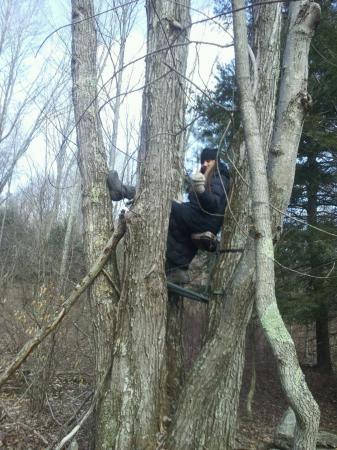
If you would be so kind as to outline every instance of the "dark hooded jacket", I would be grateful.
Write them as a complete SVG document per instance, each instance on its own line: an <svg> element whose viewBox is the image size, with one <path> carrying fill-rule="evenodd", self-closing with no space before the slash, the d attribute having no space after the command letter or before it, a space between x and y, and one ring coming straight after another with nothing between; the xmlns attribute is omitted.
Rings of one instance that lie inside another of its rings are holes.
<svg viewBox="0 0 337 450"><path fill-rule="evenodd" d="M217 169L202 194L197 194L191 191L189 195L189 202L181 203L173 202L171 212L169 226L167 245L167 254L166 256L169 267L176 267L187 268L197 251L197 249L191 239L191 234L209 231L215 234L219 232L223 221L223 217L227 202L227 196L229 189L229 173L227 167L224 163L220 162Z"/></svg>
<svg viewBox="0 0 337 450"><path fill-rule="evenodd" d="M220 230L223 220L224 211L227 204L227 195L229 188L229 173L227 167L224 163L220 162L217 169L205 191L201 194L197 194L194 192L190 192L188 197L191 210L191 227L199 230L194 232L210 231L216 235Z"/></svg>

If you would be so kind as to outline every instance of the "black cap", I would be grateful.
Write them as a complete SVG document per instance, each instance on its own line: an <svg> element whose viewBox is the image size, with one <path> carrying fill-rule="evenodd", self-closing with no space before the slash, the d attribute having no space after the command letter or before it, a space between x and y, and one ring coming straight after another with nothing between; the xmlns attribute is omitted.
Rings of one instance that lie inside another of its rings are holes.
<svg viewBox="0 0 337 450"><path fill-rule="evenodd" d="M217 160L218 150L215 148L206 148L204 149L203 149L200 156L201 164L202 164L207 160Z"/></svg>

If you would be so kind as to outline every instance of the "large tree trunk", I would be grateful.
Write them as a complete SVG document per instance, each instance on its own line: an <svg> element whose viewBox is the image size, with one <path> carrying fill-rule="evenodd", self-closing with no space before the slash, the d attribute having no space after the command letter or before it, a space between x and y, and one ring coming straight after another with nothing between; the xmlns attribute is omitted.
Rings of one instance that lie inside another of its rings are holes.
<svg viewBox="0 0 337 450"><path fill-rule="evenodd" d="M218 266L214 274L211 299L212 307L209 334L211 338L194 367L191 378L184 391L170 434L170 449L228 449L234 446L235 425L243 362L243 341L253 302L252 277L255 265L254 253L250 248L252 238L247 238L247 229L250 225L248 215L249 210L247 180L247 166L243 165L244 153L242 145L235 159L235 167L241 170L240 176L235 176L231 204L231 209L227 208L223 233L223 247L228 248L239 247L247 241L248 245L236 268L237 258L225 256L220 257ZM308 48L317 19L317 6L306 6L308 14L303 14L303 10L291 8L291 27L288 33L281 84L281 96L278 106L277 123L273 126L278 74L278 57L281 11L279 5L262 5L259 15L262 37L259 37L259 28L256 29L255 44L260 45L258 65L261 78L258 96L258 120L260 124L262 141L261 147L265 152L269 151L271 135L274 135L268 175L275 208L273 227L273 234L278 233L282 226L283 213L287 207L292 187L298 143L305 109ZM209 377L213 377L214 381L213 389L204 389L205 381L209 382ZM230 280L230 285L226 284L223 280ZM293 81L294 71L297 76ZM228 217L233 213L234 219ZM290 161L294 167L289 167ZM231 345L233 338L235 345Z"/></svg>
<svg viewBox="0 0 337 450"><path fill-rule="evenodd" d="M109 166L110 170L115 169L116 157L116 149L120 116L120 111L122 100L121 93L123 81L123 76L124 74L123 69L125 61L125 55L126 43L130 30L127 28L130 21L130 17L134 6L127 5L121 7L121 11L117 18L120 32L119 40L120 39L119 47L118 62L116 72L116 85L115 100L113 104L113 121L111 138L109 144Z"/></svg>
<svg viewBox="0 0 337 450"><path fill-rule="evenodd" d="M187 50L186 45L155 53L158 49L170 47L170 43L186 43L186 35L176 24L187 25L189 21L189 4L177 4L166 1L147 3L148 33L148 56L146 62L146 86L143 98L143 119L141 139L139 186L134 205L127 216L127 229L125 239L125 259L123 279L118 314L118 324L110 384L111 409L109 417L105 418L96 449L155 449L159 432L161 428L161 419L166 408L166 378L165 345L167 292L164 268L165 264L166 239L171 202L181 172L176 165L181 162L180 143L184 127L184 87L173 68L180 72L185 73Z"/></svg>
<svg viewBox="0 0 337 450"><path fill-rule="evenodd" d="M232 299L248 298L248 294L251 290L251 279L254 255L252 249L248 248L236 268L230 284L226 288L226 293L222 297L224 302L221 318L221 324L213 335L208 341L196 362L184 388L178 406L177 412L168 437L167 447L171 450L202 450L206 448L212 450L230 449L234 447L237 408L238 404L244 359L244 351L245 331L251 312L252 302L232 301ZM215 300L214 296L211 301Z"/></svg>
<svg viewBox="0 0 337 450"><path fill-rule="evenodd" d="M91 265L106 243L111 233L112 225L111 204L106 185L107 165L98 115L97 100L96 49L97 45L93 14L92 0L72 0L72 62L73 96L77 136L79 166L82 179L82 208L84 221L85 243L87 262L87 268ZM116 293L105 275L101 273L92 286L89 293L93 315L93 322L96 351L96 368L98 385L110 364L114 329L115 325L115 309L117 301ZM110 399L103 396L98 406L96 415L97 427L97 436L101 434L102 425L110 416ZM110 277L118 284L114 271ZM105 269L108 273L112 267L108 264Z"/></svg>
<svg viewBox="0 0 337 450"><path fill-rule="evenodd" d="M294 441L294 449L315 448L320 416L318 407L307 386L297 358L294 344L283 322L277 307L275 292L275 282L273 240L270 212L269 190L265 159L262 149L262 144L255 104L251 89L249 76L248 43L245 14L243 10L244 4L242 0L233 0L233 9L239 11L234 14L234 23L236 71L240 96L240 110L241 110L250 171L251 191L253 219L253 228L255 243L256 291L256 307L261 324L277 360L282 386L289 402L296 414L297 423Z"/></svg>
<svg viewBox="0 0 337 450"><path fill-rule="evenodd" d="M177 406L177 402L186 379L185 366L184 337L183 329L184 321L184 302L183 297L173 294L169 292L168 296L167 311L166 347L167 365L167 384L168 406L168 414L171 418L175 411Z"/></svg>
<svg viewBox="0 0 337 450"><path fill-rule="evenodd" d="M236 253L223 253L219 256L212 279L209 314L210 319L207 334L209 340L194 368L190 379L185 389L171 430L170 449L202 449L206 447L212 449L228 449L234 446L237 411L244 359L244 348L245 334L253 303L252 285L254 260L252 250L248 248L243 255ZM280 5L266 3L253 10L259 18L259 29L256 29L254 40L256 52L259 56L259 79L258 98L261 105L260 112L261 122L264 126L264 148L268 149L271 138L271 131L274 119L276 91L279 73L279 62L281 14ZM239 132L231 148L231 159L240 173L232 169L232 191L229 206L226 211L222 236L221 248L245 248L250 225L249 216L250 205L249 200L248 169L245 157L245 148L242 142L242 136ZM205 380L209 383L212 378L210 389L205 389ZM203 407L207 402L208 408Z"/></svg>

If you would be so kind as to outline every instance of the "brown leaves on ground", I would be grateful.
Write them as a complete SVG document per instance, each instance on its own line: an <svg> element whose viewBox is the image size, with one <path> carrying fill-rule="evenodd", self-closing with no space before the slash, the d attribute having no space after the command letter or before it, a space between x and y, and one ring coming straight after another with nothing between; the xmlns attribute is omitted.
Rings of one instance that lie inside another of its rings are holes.
<svg viewBox="0 0 337 450"><path fill-rule="evenodd" d="M31 382L29 373L20 372L10 382L6 384L0 393L0 450L44 450L53 443L59 442L62 438L75 424L81 415L90 407L91 378L71 373L58 375L53 381L49 391L47 401L42 411L38 414L32 411L29 395ZM246 415L245 404L251 376L251 369L248 356L246 364L241 395L238 429L236 445L236 450L259 450L270 448L272 443L274 430L287 406L278 378L275 364L271 355L264 353L257 360L257 371L256 390L253 402L253 413L251 419ZM312 368L305 368L304 370L308 384L321 408L321 429L337 432L337 379L336 375L323 374ZM80 449L85 450L89 449L90 429L90 422L76 436Z"/></svg>

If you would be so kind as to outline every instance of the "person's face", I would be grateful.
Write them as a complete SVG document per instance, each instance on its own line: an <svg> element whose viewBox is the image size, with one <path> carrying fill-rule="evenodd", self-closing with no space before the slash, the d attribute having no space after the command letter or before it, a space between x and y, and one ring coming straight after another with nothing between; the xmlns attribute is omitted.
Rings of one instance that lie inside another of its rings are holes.
<svg viewBox="0 0 337 450"><path fill-rule="evenodd" d="M201 173L205 174L205 173L210 171L214 166L216 161L214 160L205 160L202 165L201 168Z"/></svg>

